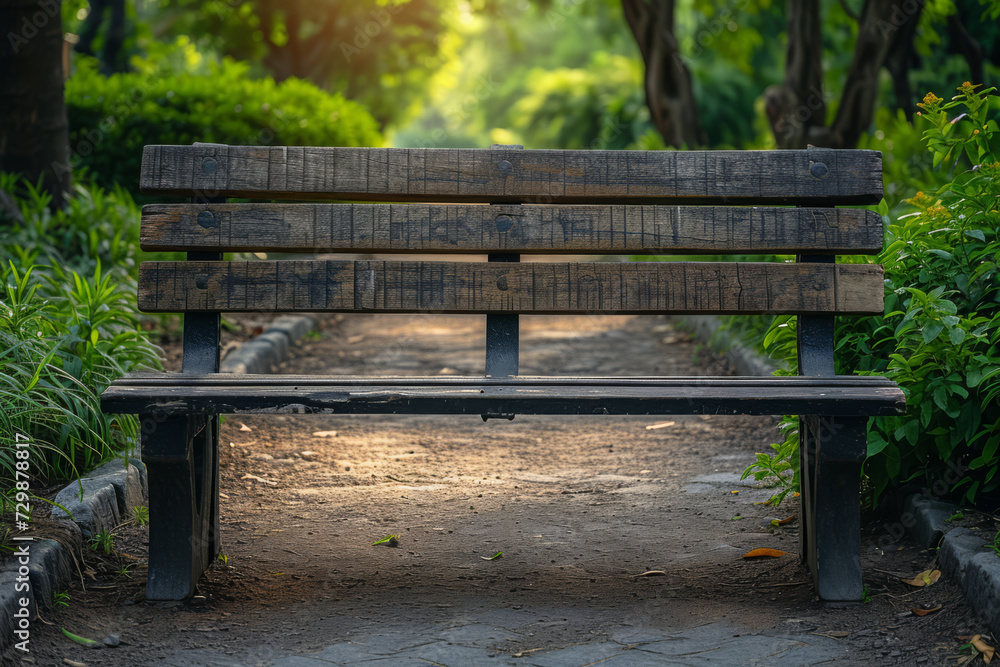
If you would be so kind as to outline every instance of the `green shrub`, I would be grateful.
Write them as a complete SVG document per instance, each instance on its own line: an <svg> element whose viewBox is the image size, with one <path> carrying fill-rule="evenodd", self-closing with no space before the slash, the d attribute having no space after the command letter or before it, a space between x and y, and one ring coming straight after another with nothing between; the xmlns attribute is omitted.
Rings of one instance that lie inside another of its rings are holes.
<svg viewBox="0 0 1000 667"><path fill-rule="evenodd" d="M76 186L76 195L61 212L47 210L48 196L26 183L18 188L16 176L0 173L0 187L13 194L26 223L4 228L0 241L0 252L6 260L0 268L0 490L12 489L16 462L13 444L18 436L30 438L32 487L72 478L109 458L136 440L138 426L134 417L103 415L97 396L110 382L129 370L160 367L157 349L144 337L137 324L134 274L139 211L128 194L119 190L108 194L96 187Z"/></svg>
<svg viewBox="0 0 1000 667"><path fill-rule="evenodd" d="M254 79L249 74L249 65L228 60L204 64L203 73L193 73L165 58L152 61L135 61L139 71L105 77L98 72L95 61L80 58L77 70L65 86L73 169L86 168L102 187L123 186L136 193L143 145L151 144L188 144L199 142L250 145L381 146L383 141L373 117L363 106L301 80L291 78L278 84L271 78Z"/></svg>
<svg viewBox="0 0 1000 667"><path fill-rule="evenodd" d="M1000 486L1000 298L1000 170L997 122L989 118L991 105L995 108L999 99L966 83L949 103L929 93L922 104L922 117L932 125L924 134L934 166L959 172L933 195L920 192L908 202L917 210L888 224L885 249L876 259L847 257L846 261L882 263L885 267L885 317L839 318L837 332L837 373L880 374L898 381L908 399L905 416L874 419L869 426L868 457L865 466L871 500L877 500L886 489L906 484L926 485L939 496L949 494L974 502L983 495L994 496ZM765 338L765 346L775 355L789 360L795 368L795 317L776 317ZM762 476L797 454L797 428L791 417L774 455L761 454L746 473ZM967 111L951 119L948 112L962 105ZM969 168L960 172L955 166L968 161Z"/></svg>
<svg viewBox="0 0 1000 667"><path fill-rule="evenodd" d="M118 279L130 279L137 271L139 228L139 208L127 191L117 186L108 192L99 187L77 182L74 186L74 195L62 210L52 212L48 207L51 197L46 192L26 181L21 181L17 174L0 173L0 190L13 194L25 224L4 228L0 241L0 255L9 258L25 269L40 261L46 265L67 267L87 275L93 274L99 263Z"/></svg>

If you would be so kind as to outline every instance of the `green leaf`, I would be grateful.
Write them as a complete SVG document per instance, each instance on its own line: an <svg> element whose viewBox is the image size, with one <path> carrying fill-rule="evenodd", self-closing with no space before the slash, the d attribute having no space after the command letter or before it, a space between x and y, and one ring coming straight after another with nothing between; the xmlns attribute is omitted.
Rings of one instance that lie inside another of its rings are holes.
<svg viewBox="0 0 1000 667"><path fill-rule="evenodd" d="M952 344L958 346L966 339L966 333L963 329L956 327L949 329L949 338Z"/></svg>
<svg viewBox="0 0 1000 667"><path fill-rule="evenodd" d="M985 235L981 230L977 229L973 229L969 230L965 230L964 234L969 237L976 239L980 241L985 242Z"/></svg>
<svg viewBox="0 0 1000 667"><path fill-rule="evenodd" d="M65 628L61 628L63 634L73 641L88 647L92 647L103 646L100 642L87 638L79 636L69 632Z"/></svg>
<svg viewBox="0 0 1000 667"><path fill-rule="evenodd" d="M943 323L933 322L924 327L922 331L923 340L925 344L928 344L935 339L940 334L944 327Z"/></svg>

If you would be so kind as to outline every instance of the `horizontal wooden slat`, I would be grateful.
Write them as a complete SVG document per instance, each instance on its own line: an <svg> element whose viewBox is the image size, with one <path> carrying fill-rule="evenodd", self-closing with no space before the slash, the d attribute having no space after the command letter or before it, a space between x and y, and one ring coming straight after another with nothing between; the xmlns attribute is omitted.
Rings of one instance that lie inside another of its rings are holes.
<svg viewBox="0 0 1000 667"><path fill-rule="evenodd" d="M863 209L626 205L576 205L554 206L512 205L344 204L290 204L286 203L214 204L150 204L143 208L141 244L146 251L333 252L424 252L611 253L830 253L875 254L882 249L883 230L880 215Z"/></svg>
<svg viewBox="0 0 1000 667"><path fill-rule="evenodd" d="M214 311L330 311L553 314L558 313L822 313L865 314L883 312L882 269L881 265L681 262L507 263L460 262L314 261L186 262L147 262L140 266L138 300L140 309L149 312Z"/></svg>
<svg viewBox="0 0 1000 667"><path fill-rule="evenodd" d="M259 147L203 144L191 146L145 146L140 186L144 193L182 196L321 199L357 199L373 201L470 201L539 203L692 202L769 203L819 202L873 204L882 197L881 155L878 151L817 149L761 151L617 151L559 150Z"/></svg>
<svg viewBox="0 0 1000 667"><path fill-rule="evenodd" d="M643 386L666 387L689 386L709 387L718 386L764 387L775 385L805 387L857 386L898 386L894 382L882 376L744 376L535 376L528 375L495 377L442 375L424 376L301 375L228 374L224 373L202 374L167 372L135 372L126 374L114 382L118 386L252 386L266 384L273 386L309 387L333 385L354 387L399 385L404 386L542 386L546 385L569 386Z"/></svg>
<svg viewBox="0 0 1000 667"><path fill-rule="evenodd" d="M403 381L371 383L365 386L332 384L303 386L275 385L269 375L258 384L215 384L210 380L185 386L132 386L115 383L102 394L102 408L109 413L198 414L264 413L285 412L479 414L760 414L899 415L905 404L902 392L897 387L845 382L806 385L773 377L768 384L748 384L738 378L706 385L621 383L615 386L509 381L502 383L479 382L461 386L408 384Z"/></svg>

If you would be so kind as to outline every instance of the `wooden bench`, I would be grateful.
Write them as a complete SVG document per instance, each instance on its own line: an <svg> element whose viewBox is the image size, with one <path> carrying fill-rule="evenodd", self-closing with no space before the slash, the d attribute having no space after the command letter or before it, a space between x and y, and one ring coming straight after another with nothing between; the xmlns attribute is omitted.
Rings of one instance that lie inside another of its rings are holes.
<svg viewBox="0 0 1000 667"><path fill-rule="evenodd" d="M878 203L882 190L881 153L856 150L740 151L603 151L521 150L513 145L474 150L196 146L149 146L143 151L142 192L188 199L192 202L145 206L141 239L144 250L187 252L187 261L144 262L139 271L138 303L143 312L184 312L183 372L128 374L102 394L105 411L141 415L143 459L148 467L151 524L147 598L180 599L192 595L200 575L219 551L218 494L218 414L283 412L464 414L508 419L517 414L802 414L801 550L822 599L855 600L861 597L859 482L869 416L900 414L905 400L897 385L883 378L834 374L834 316L882 313L883 277L880 265L834 263L836 254L875 254L882 248L882 220L872 212L834 206ZM535 377L518 376L518 314L790 313L798 315L799 375L791 377ZM486 377L257 376L219 374L220 313L252 311L486 314ZM572 262L516 263L525 254L794 254L798 262ZM223 261L223 252L333 253L487 253L489 262L294 260ZM313 200L301 203L225 203L227 198ZM319 203L315 200L353 200L409 203Z"/></svg>

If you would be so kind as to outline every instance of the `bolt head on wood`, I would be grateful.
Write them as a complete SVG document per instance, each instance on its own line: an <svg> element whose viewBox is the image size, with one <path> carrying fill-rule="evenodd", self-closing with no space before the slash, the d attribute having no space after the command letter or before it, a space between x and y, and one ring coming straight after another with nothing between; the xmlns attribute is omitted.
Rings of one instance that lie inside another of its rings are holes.
<svg viewBox="0 0 1000 667"><path fill-rule="evenodd" d="M814 162L812 165L810 170L813 177L817 178L817 179L825 177L828 173L828 168L826 164L822 162Z"/></svg>

